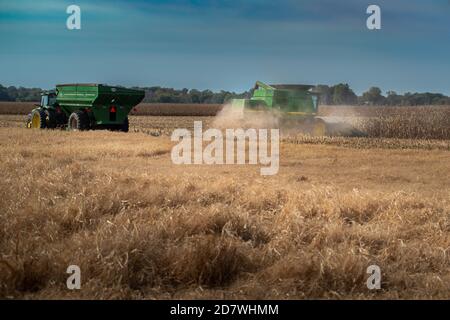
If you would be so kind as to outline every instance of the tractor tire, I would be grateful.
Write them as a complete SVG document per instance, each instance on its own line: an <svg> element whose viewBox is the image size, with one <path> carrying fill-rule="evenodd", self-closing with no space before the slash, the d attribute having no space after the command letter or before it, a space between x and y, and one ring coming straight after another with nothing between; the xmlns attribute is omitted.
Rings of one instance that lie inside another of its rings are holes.
<svg viewBox="0 0 450 320"><path fill-rule="evenodd" d="M121 125L120 130L120 131L124 132L128 132L129 130L129 122L128 117L126 117L123 124Z"/></svg>
<svg viewBox="0 0 450 320"><path fill-rule="evenodd" d="M45 110L46 118L46 127L50 129L52 129L56 128L57 125L57 121L56 114L54 111L50 110Z"/></svg>
<svg viewBox="0 0 450 320"><path fill-rule="evenodd" d="M26 128L31 128L31 120L32 116L31 118L31 113L27 115L26 126Z"/></svg>
<svg viewBox="0 0 450 320"><path fill-rule="evenodd" d="M57 126L64 126L68 123L68 119L66 115L65 114L61 112L61 113L55 113Z"/></svg>
<svg viewBox="0 0 450 320"><path fill-rule="evenodd" d="M68 123L68 129L73 131L77 130L81 131L84 130L88 130L90 126L89 123L89 119L88 115L84 112L79 110L74 112L69 116Z"/></svg>
<svg viewBox="0 0 450 320"><path fill-rule="evenodd" d="M33 111L32 110L30 122L31 120L30 126L31 128L42 129L46 128L46 114L44 110L40 108L38 108Z"/></svg>

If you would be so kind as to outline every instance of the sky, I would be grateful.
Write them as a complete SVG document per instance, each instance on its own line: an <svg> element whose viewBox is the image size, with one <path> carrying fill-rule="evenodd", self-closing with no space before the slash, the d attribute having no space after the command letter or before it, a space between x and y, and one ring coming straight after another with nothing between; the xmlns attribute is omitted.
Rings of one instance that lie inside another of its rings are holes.
<svg viewBox="0 0 450 320"><path fill-rule="evenodd" d="M220 90L241 91L250 89L256 80L272 83L325 84L347 83L359 94L372 86L379 86L383 91L392 90L399 92L439 92L450 95L450 0L276 0L242 0L230 1L208 0L145 1L139 0L70 0L0 0L0 85L51 88L60 83L88 82L130 86L158 86ZM375 4L381 7L381 30L369 30L366 26L367 6ZM81 9L81 30L68 30L66 7L76 3Z"/></svg>

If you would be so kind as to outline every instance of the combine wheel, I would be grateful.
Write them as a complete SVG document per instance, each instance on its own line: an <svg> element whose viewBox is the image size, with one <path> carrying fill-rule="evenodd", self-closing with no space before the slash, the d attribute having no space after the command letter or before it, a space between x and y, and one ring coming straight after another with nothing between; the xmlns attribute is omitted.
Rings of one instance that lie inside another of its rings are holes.
<svg viewBox="0 0 450 320"><path fill-rule="evenodd" d="M89 128L89 119L88 115L84 112L80 110L75 112L74 112L69 116L68 123L68 129L73 131L76 130L88 130Z"/></svg>
<svg viewBox="0 0 450 320"><path fill-rule="evenodd" d="M46 128L46 115L44 110L39 108L33 111L30 116L29 125L30 128L37 128L42 129ZM27 125L28 127L28 123L27 121Z"/></svg>
<svg viewBox="0 0 450 320"><path fill-rule="evenodd" d="M327 131L326 124L322 119L315 119L312 132L312 136L322 136L326 135Z"/></svg>

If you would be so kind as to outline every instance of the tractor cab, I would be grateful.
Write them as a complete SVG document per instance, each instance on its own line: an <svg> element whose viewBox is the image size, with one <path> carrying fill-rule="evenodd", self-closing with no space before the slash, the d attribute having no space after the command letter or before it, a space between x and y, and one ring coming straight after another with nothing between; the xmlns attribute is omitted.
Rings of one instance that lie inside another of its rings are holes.
<svg viewBox="0 0 450 320"><path fill-rule="evenodd" d="M31 113L28 116L27 123L27 127L32 128L46 128L53 129L59 124L67 120L65 116L57 102L57 93L54 89L50 91L46 91L41 94L41 100L39 104L35 104L37 108L33 109Z"/></svg>
<svg viewBox="0 0 450 320"><path fill-rule="evenodd" d="M46 108L50 107L54 107L54 106L56 102L56 96L57 96L55 91L49 91L41 94L41 99L40 106Z"/></svg>

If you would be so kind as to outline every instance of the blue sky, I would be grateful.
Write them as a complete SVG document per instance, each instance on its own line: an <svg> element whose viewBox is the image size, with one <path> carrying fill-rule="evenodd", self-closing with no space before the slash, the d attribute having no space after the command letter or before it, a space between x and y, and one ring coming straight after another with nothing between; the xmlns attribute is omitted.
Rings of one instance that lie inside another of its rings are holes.
<svg viewBox="0 0 450 320"><path fill-rule="evenodd" d="M288 83L333 84L346 81L358 94L372 86L379 86L382 90L442 92L450 95L450 0L308 0L290 0L186 1L146 1L26 0L0 0L0 84L7 85L50 88L56 83L75 82L94 82L135 86L149 86L158 85L171 87L242 91L251 87L256 79L272 83ZM372 32L366 28L366 8L371 4L378 4L382 10L382 30ZM70 31L66 27L66 7L71 4L80 5L82 13L82 29Z"/></svg>

